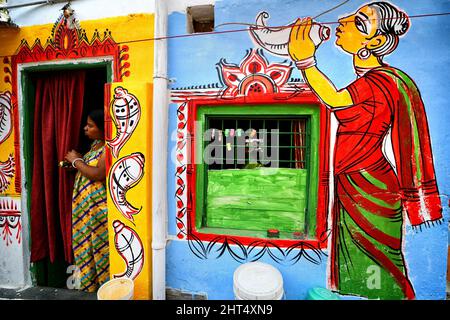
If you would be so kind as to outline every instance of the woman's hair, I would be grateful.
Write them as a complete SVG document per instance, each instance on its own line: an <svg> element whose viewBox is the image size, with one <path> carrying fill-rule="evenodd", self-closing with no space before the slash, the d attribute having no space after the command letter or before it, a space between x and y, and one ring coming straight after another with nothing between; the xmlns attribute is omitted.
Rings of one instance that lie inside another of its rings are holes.
<svg viewBox="0 0 450 320"><path fill-rule="evenodd" d="M103 132L104 132L104 112L103 108L101 109L95 109L89 112L88 116L92 119L98 128Z"/></svg>
<svg viewBox="0 0 450 320"><path fill-rule="evenodd" d="M386 42L379 48L371 50L372 54L381 59L386 55L394 51L398 45L400 36L404 35L409 30L410 22L408 16L405 12L401 11L389 3L385 2L374 2L367 5L371 8L375 9L379 18L378 23L377 31L375 35L384 35L386 38Z"/></svg>

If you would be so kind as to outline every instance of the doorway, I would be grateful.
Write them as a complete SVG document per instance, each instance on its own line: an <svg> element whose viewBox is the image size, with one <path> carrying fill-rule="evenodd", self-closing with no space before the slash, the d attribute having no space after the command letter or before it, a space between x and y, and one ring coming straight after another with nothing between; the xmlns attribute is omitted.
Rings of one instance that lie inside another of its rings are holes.
<svg viewBox="0 0 450 320"><path fill-rule="evenodd" d="M86 122L87 115L92 109L104 108L104 85L112 80L112 67L109 61L102 62L59 65L43 65L24 68L21 74L22 94L22 108L21 112L23 123L22 131L23 143L22 148L24 173L23 182L26 192L26 209L31 223L33 218L31 214L33 187L32 183L35 160L35 132L40 129L35 124L35 108L36 98L39 90L38 82L44 82L63 73L68 74L75 73L80 71L84 72L82 96L83 95L81 122L78 132L78 144L71 147L82 154L88 150L91 142L84 136L83 129ZM73 270L64 253L63 234L59 214L52 214L55 231L52 238L55 244L53 248L53 260L48 255L31 263L31 269L33 285L58 288L67 288L68 280ZM55 176L61 175L61 170L58 166L59 159L54 158L54 165L50 168ZM54 194L55 199L61 198L62 189ZM29 234L32 234L33 223L29 224ZM32 248L33 239L30 235L30 248Z"/></svg>

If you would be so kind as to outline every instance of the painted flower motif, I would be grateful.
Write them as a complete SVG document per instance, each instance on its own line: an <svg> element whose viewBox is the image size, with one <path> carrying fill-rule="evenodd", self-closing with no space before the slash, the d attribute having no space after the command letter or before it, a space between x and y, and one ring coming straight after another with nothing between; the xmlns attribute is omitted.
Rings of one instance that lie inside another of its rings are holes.
<svg viewBox="0 0 450 320"><path fill-rule="evenodd" d="M253 49L246 52L247 54L239 66L235 64L229 64L222 58L217 65L218 72L222 85L226 88L222 91L221 96L235 97L239 95L247 95L274 93L278 92L281 87L285 85L289 78L293 69L291 65L293 63L285 64L279 63L269 64L261 49Z"/></svg>
<svg viewBox="0 0 450 320"><path fill-rule="evenodd" d="M14 176L15 170L15 163L14 158L11 154L6 162L1 162L0 160L0 193L1 193L5 192L8 188L11 182L12 177Z"/></svg>
<svg viewBox="0 0 450 320"><path fill-rule="evenodd" d="M14 237L19 245L21 241L21 232L22 228L21 223L21 215L20 208L18 202L8 197L6 198L0 198L0 238L5 242L7 247L13 243ZM16 232L15 238L13 234L13 230L17 231Z"/></svg>

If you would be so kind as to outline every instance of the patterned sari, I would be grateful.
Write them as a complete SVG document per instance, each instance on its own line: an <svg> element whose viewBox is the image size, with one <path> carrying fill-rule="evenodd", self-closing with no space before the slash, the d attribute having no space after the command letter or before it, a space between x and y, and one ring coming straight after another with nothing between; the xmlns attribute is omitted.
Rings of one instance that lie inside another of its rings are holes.
<svg viewBox="0 0 450 320"><path fill-rule="evenodd" d="M403 214L406 213L411 224L415 227L436 222L442 218L442 210L435 177L428 126L423 103L416 85L408 76L399 70L389 67L380 67L371 70L351 84L347 88L355 105L337 110L335 114L339 124L336 141L334 165L335 171L335 192L333 212L333 230L331 256L331 286L342 294L351 294L376 299L412 299L416 296L409 280L402 250ZM391 164L383 153L383 145L390 130L394 160Z"/></svg>
<svg viewBox="0 0 450 320"><path fill-rule="evenodd" d="M75 263L78 269L78 278L81 290L92 292L96 291L101 285L109 279L109 248L108 243L106 189L104 182L94 181L89 179L78 172L76 175L73 193L72 210L72 223L73 233L72 238ZM97 150L92 149L84 155L83 158L87 165L96 166L100 157L105 149L105 145Z"/></svg>

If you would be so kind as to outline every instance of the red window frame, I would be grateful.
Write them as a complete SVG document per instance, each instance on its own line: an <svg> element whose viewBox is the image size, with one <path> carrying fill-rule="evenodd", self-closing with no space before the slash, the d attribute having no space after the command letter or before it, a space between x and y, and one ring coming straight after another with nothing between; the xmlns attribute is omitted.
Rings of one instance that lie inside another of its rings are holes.
<svg viewBox="0 0 450 320"><path fill-rule="evenodd" d="M294 105L303 104L307 104L319 107L320 119L319 155L318 182L316 224L316 230L315 239L295 240L297 239L278 239L270 238L270 242L279 247L288 247L300 241L322 248L327 248L327 242L324 237L327 229L327 223L329 196L329 172L330 130L329 126L330 120L330 110L310 91L305 91L300 94L292 97L292 93L279 93L267 94L256 96L239 97L222 99L211 99L207 98L191 99L187 102L188 113L187 128L189 137L187 147L189 163L187 165L187 170L188 194L186 207L188 224L187 240L191 240L195 239L203 241L212 241L221 242L228 238L233 238L233 240L241 244L246 245L252 244L257 240L267 241L267 238L262 238L232 235L223 235L222 240L218 239L221 235L200 232L195 228L196 214L196 176L195 153L197 140L194 134L194 125L199 107L206 106L210 107L228 105L245 105L250 106L277 104L290 104Z"/></svg>

